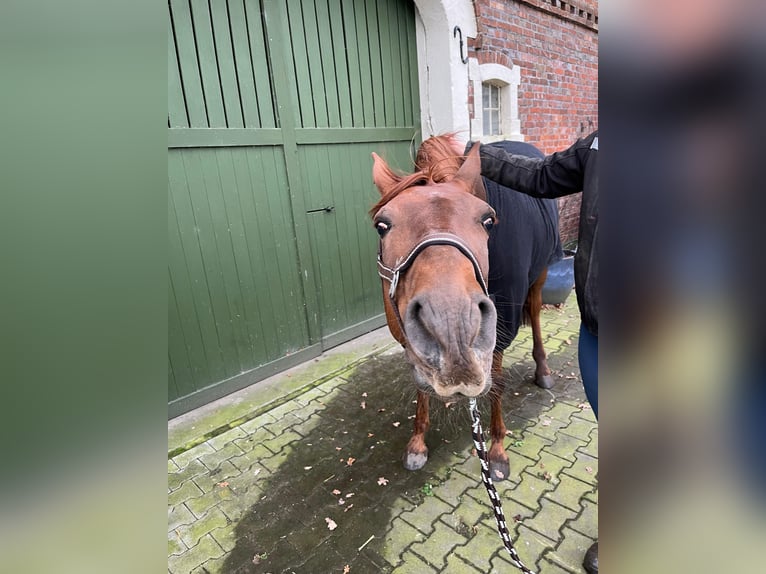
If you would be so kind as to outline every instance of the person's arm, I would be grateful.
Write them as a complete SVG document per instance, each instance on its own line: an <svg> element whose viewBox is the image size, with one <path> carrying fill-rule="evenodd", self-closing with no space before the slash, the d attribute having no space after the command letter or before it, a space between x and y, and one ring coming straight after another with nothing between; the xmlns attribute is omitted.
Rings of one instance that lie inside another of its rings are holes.
<svg viewBox="0 0 766 574"><path fill-rule="evenodd" d="M500 148L489 145L480 145L481 175L504 186L512 188L531 196L545 198L555 198L580 192L583 188L584 168L587 155L593 151L593 141L599 134L595 132L587 137L579 140L568 149L550 155L542 159L510 154ZM470 142L465 153L472 147L474 142Z"/></svg>

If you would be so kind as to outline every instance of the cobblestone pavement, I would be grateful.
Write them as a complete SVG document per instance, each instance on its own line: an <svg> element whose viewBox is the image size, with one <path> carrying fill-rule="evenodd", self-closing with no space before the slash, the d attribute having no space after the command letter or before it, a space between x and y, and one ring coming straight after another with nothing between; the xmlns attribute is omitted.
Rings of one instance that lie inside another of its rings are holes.
<svg viewBox="0 0 766 574"><path fill-rule="evenodd" d="M271 402L247 413L232 413L231 422L212 428L197 416L185 416L170 423L172 456L168 460L168 567L171 574L233 572L317 574L332 573L485 573L516 572L497 534L490 504L480 479L478 458L472 453L469 416L464 403L447 408L432 400L429 461L421 471L407 472L400 463L414 418L415 387L401 350L388 336L377 336L383 341L323 375L279 398L280 378L290 387L288 371L270 385ZM532 385L531 332L525 327L506 354L504 364L510 381L504 398L505 421L510 432L505 444L512 465L509 480L497 484L515 545L524 563L540 573L582 572L583 554L597 537L598 426L583 393L576 358L579 321L574 295L563 308L544 308L542 320L545 345L556 383L549 392ZM216 421L225 420L227 406L212 406ZM488 404L483 404L482 419L486 428L489 423ZM314 361L312 373L321 372L322 358Z"/></svg>

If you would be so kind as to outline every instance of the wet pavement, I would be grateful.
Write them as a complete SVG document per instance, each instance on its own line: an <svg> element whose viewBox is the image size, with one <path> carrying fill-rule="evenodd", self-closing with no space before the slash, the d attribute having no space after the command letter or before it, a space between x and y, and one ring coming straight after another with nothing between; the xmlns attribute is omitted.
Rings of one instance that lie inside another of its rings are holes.
<svg viewBox="0 0 766 574"><path fill-rule="evenodd" d="M446 406L432 400L428 463L421 471L407 472L400 462L412 428L416 394L409 367L387 330L378 330L310 362L169 422L168 499L168 564L170 573L397 573L484 573L517 572L499 538L472 444L467 403ZM509 380L504 399L505 422L510 432L505 444L512 465L509 480L496 484L516 548L525 564L541 573L580 572L583 554L597 537L598 427L585 399L576 360L578 314L573 294L562 309L546 308L541 315L544 342L556 383L550 391L532 385L531 331L524 327L504 357L505 373ZM490 425L487 399L481 401L483 425Z"/></svg>

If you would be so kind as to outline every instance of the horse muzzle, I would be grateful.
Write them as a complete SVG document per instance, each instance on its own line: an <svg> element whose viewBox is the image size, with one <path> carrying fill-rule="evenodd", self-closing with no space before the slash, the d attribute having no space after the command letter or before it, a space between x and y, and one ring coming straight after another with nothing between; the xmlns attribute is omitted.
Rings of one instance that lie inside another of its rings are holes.
<svg viewBox="0 0 766 574"><path fill-rule="evenodd" d="M497 316L494 305L490 299L481 293L474 293L456 302L453 298L448 302L422 295L413 298L408 305L404 319L408 342L408 358L415 368L418 385L430 387L439 397L446 398L460 396L475 397L487 392L491 385L491 375L492 357L495 345Z"/></svg>

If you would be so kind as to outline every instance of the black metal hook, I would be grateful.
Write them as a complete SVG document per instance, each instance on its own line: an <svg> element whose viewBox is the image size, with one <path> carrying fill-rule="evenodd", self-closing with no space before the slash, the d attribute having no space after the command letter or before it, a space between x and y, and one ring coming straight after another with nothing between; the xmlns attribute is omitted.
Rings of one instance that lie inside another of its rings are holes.
<svg viewBox="0 0 766 574"><path fill-rule="evenodd" d="M464 43L463 42L462 31L459 26L455 26L453 30L453 38L459 34L460 40L459 46L460 48L460 54L461 60L463 64L468 64L468 58L463 56L463 47Z"/></svg>

